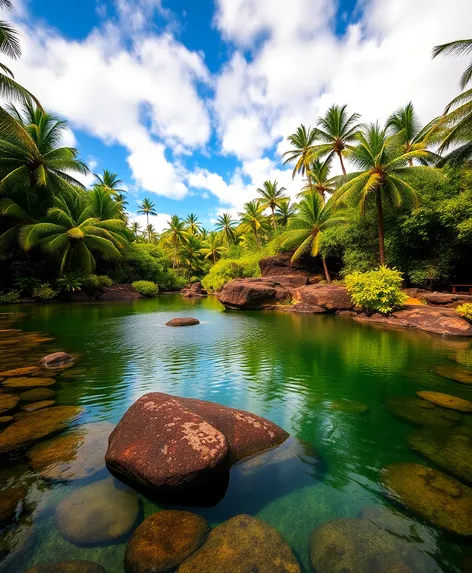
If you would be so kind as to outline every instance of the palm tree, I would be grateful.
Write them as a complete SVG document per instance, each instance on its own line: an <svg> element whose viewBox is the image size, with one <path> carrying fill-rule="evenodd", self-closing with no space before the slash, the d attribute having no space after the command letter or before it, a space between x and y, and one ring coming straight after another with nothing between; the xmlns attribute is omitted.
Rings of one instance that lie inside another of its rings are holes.
<svg viewBox="0 0 472 573"><path fill-rule="evenodd" d="M349 174L336 192L334 197L337 203L356 202L360 204L361 212L365 212L367 200L373 195L376 201L379 242L380 264L385 265L383 204L385 200L397 208L404 206L416 206L419 202L418 191L414 188L413 178L417 175L421 174L423 181L428 179L433 181L439 178L438 170L424 165L409 166L409 159L415 159L429 161L431 156L430 152L423 148L406 152L397 137L389 137L386 127L382 128L376 123L365 127L356 137L358 145L349 151L349 160L361 170Z"/></svg>
<svg viewBox="0 0 472 573"><path fill-rule="evenodd" d="M292 178L294 178L296 174L306 175L309 165L313 146L317 139L317 132L310 127L306 128L302 123L297 129L295 133L287 137L293 147L294 148L282 154L283 163L284 165L290 162L296 162L292 172Z"/></svg>
<svg viewBox="0 0 472 573"><path fill-rule="evenodd" d="M209 234L209 232L207 228L201 227L200 231L200 235L199 235L201 240L204 241L206 240Z"/></svg>
<svg viewBox="0 0 472 573"><path fill-rule="evenodd" d="M97 181L96 186L100 186L108 192L113 196L123 195L127 192L123 189L118 186L124 182L118 178L118 175L104 168L102 175L95 174Z"/></svg>
<svg viewBox="0 0 472 573"><path fill-rule="evenodd" d="M13 72L5 65L0 62L0 96L7 100L11 100L34 101L39 108L42 107L37 98L25 88L15 81ZM17 61L21 56L21 47L18 32L8 23L4 21L0 21L0 53L5 55ZM0 0L0 8L5 8L12 11L13 7L11 0Z"/></svg>
<svg viewBox="0 0 472 573"><path fill-rule="evenodd" d="M459 40L436 46L433 49L433 59L439 55L467 55L472 54L472 39L466 39L464 40ZM461 89L464 90L472 78L472 61L471 61L461 76L460 85Z"/></svg>
<svg viewBox="0 0 472 573"><path fill-rule="evenodd" d="M173 268L175 269L178 262L179 248L190 239L191 236L186 227L186 223L177 215L172 215L170 220L167 225L167 226L162 235L165 244L167 244L172 248L173 254Z"/></svg>
<svg viewBox="0 0 472 573"><path fill-rule="evenodd" d="M60 276L69 268L75 270L79 269L89 273L96 269L95 252L106 260L117 259L126 243L124 236L125 224L121 219L110 219L102 220L90 216L86 196L79 190L75 197L68 195L54 198L54 205L40 222L24 226L20 233L20 243L27 252L33 248L38 248L60 260Z"/></svg>
<svg viewBox="0 0 472 573"><path fill-rule="evenodd" d="M148 224L146 228L146 233L148 237L148 241L151 242L151 240L154 241L156 234L154 226L152 224Z"/></svg>
<svg viewBox="0 0 472 573"><path fill-rule="evenodd" d="M200 232L201 226L197 216L192 213L187 216L185 222L187 225L187 229L191 235L198 235Z"/></svg>
<svg viewBox="0 0 472 573"><path fill-rule="evenodd" d="M67 124L55 116L43 111L27 101L20 110L11 105L6 108L0 107L0 191L7 195L19 188L47 188L54 194L66 192L75 194L77 187L84 187L71 173L88 174L88 169L84 163L79 160L77 150L67 147L58 147Z"/></svg>
<svg viewBox="0 0 472 573"><path fill-rule="evenodd" d="M133 235L135 240L137 239L139 234L140 234L141 228L139 222L135 221L133 221L131 225L131 231Z"/></svg>
<svg viewBox="0 0 472 573"><path fill-rule="evenodd" d="M213 264L227 252L227 248L222 245L220 236L217 232L213 231L209 233L209 234L206 240L202 243L202 247L200 249L200 253L203 254L205 259L212 259Z"/></svg>
<svg viewBox="0 0 472 573"><path fill-rule="evenodd" d="M147 229L149 226L149 215L157 216L157 212L155 210L155 205L149 198L144 198L140 206L138 204L138 214L146 214ZM148 242L150 242L151 238L148 232Z"/></svg>
<svg viewBox="0 0 472 573"><path fill-rule="evenodd" d="M289 201L284 201L278 208L276 212L277 221L278 225L283 226L281 227L286 227L291 218L296 214L296 204L293 204Z"/></svg>
<svg viewBox="0 0 472 573"><path fill-rule="evenodd" d="M278 187L278 181L270 181L266 180L263 184L263 188L258 188L257 191L261 197L259 205L261 210L270 209L272 214L272 225L275 230L277 227L277 223L275 215L275 211L282 203L287 201L288 197L283 193L287 189L284 187Z"/></svg>
<svg viewBox="0 0 472 573"><path fill-rule="evenodd" d="M350 148L361 126L358 122L360 115L355 113L348 117L346 109L347 105L341 106L333 105L327 112L324 117L319 118L315 130L315 138L322 143L313 145L308 156L310 162L314 159L326 156L328 159L336 155L338 156L343 174L346 175L346 171L343 160L343 155L346 149Z"/></svg>
<svg viewBox="0 0 472 573"><path fill-rule="evenodd" d="M330 171L332 159L332 155L323 161L319 159L314 159L310 164L307 172L308 176L307 183L302 189L302 190L298 195L298 197L302 197L316 190L325 201L325 193L331 194L334 192L335 182L335 178L330 178Z"/></svg>
<svg viewBox="0 0 472 573"><path fill-rule="evenodd" d="M239 214L242 231L246 233L248 232L253 233L256 240L257 245L260 246L260 231L264 229L266 221L265 217L263 216L261 206L259 200L253 200L244 204L244 211Z"/></svg>
<svg viewBox="0 0 472 573"><path fill-rule="evenodd" d="M224 244L227 246L234 244L236 237L236 230L235 232L236 223L232 217L230 213L224 213L218 217L215 227L222 235Z"/></svg>
<svg viewBox="0 0 472 573"><path fill-rule="evenodd" d="M193 235L189 235L186 241L182 243L179 249L179 253L181 262L191 271L197 271L201 269L201 244L197 237Z"/></svg>
<svg viewBox="0 0 472 573"><path fill-rule="evenodd" d="M111 195L103 188L97 185L95 188L87 192L85 196L88 204L84 207L83 216L87 218L94 218L102 220L115 219L120 219L122 215L120 207L113 199Z"/></svg>
<svg viewBox="0 0 472 573"><path fill-rule="evenodd" d="M320 240L324 231L333 226L343 224L348 221L342 212L336 211L335 204L332 199L325 203L324 200L319 193L313 191L305 196L299 204L297 214L290 222L288 228L282 235L283 246L291 248L297 247L291 259L293 263L303 255L309 254L313 257L318 256L320 248ZM322 257L323 266L327 283L331 282L330 276L325 258Z"/></svg>

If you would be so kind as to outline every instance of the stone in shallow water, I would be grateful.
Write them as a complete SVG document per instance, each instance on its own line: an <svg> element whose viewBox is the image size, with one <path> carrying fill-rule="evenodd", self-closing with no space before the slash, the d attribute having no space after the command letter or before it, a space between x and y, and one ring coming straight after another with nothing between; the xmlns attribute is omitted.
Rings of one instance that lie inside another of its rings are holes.
<svg viewBox="0 0 472 573"><path fill-rule="evenodd" d="M269 573L300 573L301 569L291 549L280 533L268 524L249 515L238 515L212 530L203 546L180 565L177 573L244 573L248 572Z"/></svg>
<svg viewBox="0 0 472 573"><path fill-rule="evenodd" d="M381 529L366 519L340 518L326 522L314 530L310 538L310 560L317 573L437 573L441 571L433 559L389 533Z"/></svg>
<svg viewBox="0 0 472 573"><path fill-rule="evenodd" d="M409 436L407 440L409 445L414 451L419 453L432 461L447 472L451 473L472 484L472 427L466 426L461 426L448 430L434 431L422 430L415 432Z"/></svg>
<svg viewBox="0 0 472 573"><path fill-rule="evenodd" d="M4 424L9 423L14 419L14 417L9 415L5 415L7 416L0 416L0 424Z"/></svg>
<svg viewBox="0 0 472 573"><path fill-rule="evenodd" d="M472 402L455 396L439 392L421 391L416 393L421 399L427 400L439 406L461 412L465 412L468 413L472 412Z"/></svg>
<svg viewBox="0 0 472 573"><path fill-rule="evenodd" d="M139 507L138 498L134 491L121 484L112 478L108 478L76 490L62 501L56 508L55 519L58 530L66 540L79 545L86 545L108 543L115 541L128 533L134 526L138 516Z"/></svg>
<svg viewBox="0 0 472 573"><path fill-rule="evenodd" d="M38 373L41 369L37 366L29 366L25 367L21 367L0 372L0 376L7 377L15 377L26 376Z"/></svg>
<svg viewBox="0 0 472 573"><path fill-rule="evenodd" d="M472 371L457 366L449 365L443 365L435 368L434 372L440 376L446 378L465 384L472 384Z"/></svg>
<svg viewBox="0 0 472 573"><path fill-rule="evenodd" d="M73 357L69 354L64 352L56 352L43 357L39 361L39 365L46 367L53 367L68 363L73 361Z"/></svg>
<svg viewBox="0 0 472 573"><path fill-rule="evenodd" d="M20 399L17 395L11 394L2 393L0 396L0 414L3 414L14 408L18 403Z"/></svg>
<svg viewBox="0 0 472 573"><path fill-rule="evenodd" d="M458 481L440 472L416 463L398 463L386 467L381 474L381 483L387 495L411 511L419 515L437 527L458 535L468 537L472 537L472 490Z"/></svg>
<svg viewBox="0 0 472 573"><path fill-rule="evenodd" d="M35 402L24 406L20 409L26 412L32 412L36 411L53 406L56 402L53 400L46 400L37 402Z"/></svg>
<svg viewBox="0 0 472 573"><path fill-rule="evenodd" d="M55 395L55 391L48 388L44 388L38 387L39 388L34 388L21 393L19 398L24 401L33 402L41 401L46 400L51 398Z"/></svg>
<svg viewBox="0 0 472 573"><path fill-rule="evenodd" d="M40 563L27 570L25 573L106 573L106 570L102 566L90 561L80 560L72 560L70 561L66 561L54 563Z"/></svg>
<svg viewBox="0 0 472 573"><path fill-rule="evenodd" d="M61 373L61 379L67 379L72 378L81 377L87 373L87 369L85 368L71 368Z"/></svg>
<svg viewBox="0 0 472 573"><path fill-rule="evenodd" d="M328 409L342 412L351 413L363 414L368 412L368 408L366 404L358 401L345 399L341 399L337 400L333 400L325 401L320 405L324 408Z"/></svg>
<svg viewBox="0 0 472 573"><path fill-rule="evenodd" d="M176 327L189 326L201 324L199 320L194 318L174 318L166 323L166 326Z"/></svg>
<svg viewBox="0 0 472 573"><path fill-rule="evenodd" d="M27 488L22 486L18 487L13 487L0 491L0 527L14 520L21 508L22 503L27 494Z"/></svg>
<svg viewBox="0 0 472 573"><path fill-rule="evenodd" d="M386 400L387 407L393 414L406 421L417 426L434 426L447 428L459 423L462 417L456 412L439 407L428 401L413 397L393 397Z"/></svg>
<svg viewBox="0 0 472 573"><path fill-rule="evenodd" d="M20 521L20 523L5 529L0 533L0 570L12 571L16 573L22 570L19 566L23 559L25 554L31 551L36 541L38 532L35 526L27 521Z"/></svg>
<svg viewBox="0 0 472 573"><path fill-rule="evenodd" d="M34 446L28 453L30 464L33 470L38 471L44 479L73 480L90 477L105 467L105 454L109 436L114 427L111 423L105 422L89 423L79 427L75 431L68 435L57 437Z"/></svg>
<svg viewBox="0 0 472 573"><path fill-rule="evenodd" d="M35 387L45 387L53 385L57 382L54 378L44 377L16 377L14 378L7 378L2 384L5 388L12 389L19 389Z"/></svg>
<svg viewBox="0 0 472 573"><path fill-rule="evenodd" d="M0 435L0 454L9 453L27 446L54 432L65 428L75 418L83 412L82 408L71 406L54 406L44 410L32 413L22 413L21 419L16 421L6 428Z"/></svg>
<svg viewBox="0 0 472 573"><path fill-rule="evenodd" d="M165 510L150 516L136 529L127 546L125 556L125 570L129 573L159 573L172 571L188 557L194 553L202 544L209 530L208 522L202 517L187 511Z"/></svg>

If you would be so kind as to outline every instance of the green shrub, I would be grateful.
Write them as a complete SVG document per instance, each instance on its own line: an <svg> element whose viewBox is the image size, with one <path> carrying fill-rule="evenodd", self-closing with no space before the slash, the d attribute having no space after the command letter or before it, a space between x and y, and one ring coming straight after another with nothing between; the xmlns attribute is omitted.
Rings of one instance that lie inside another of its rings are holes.
<svg viewBox="0 0 472 573"><path fill-rule="evenodd" d="M363 273L353 273L345 277L345 283L354 304L359 307L368 312L379 312L386 315L402 305L408 297L401 291L402 281L402 276L400 272L395 269L390 269L384 266L376 270Z"/></svg>
<svg viewBox="0 0 472 573"><path fill-rule="evenodd" d="M109 277L105 275L100 275L90 274L82 280L83 286L86 288L97 289L105 287L109 287L113 285L113 280Z"/></svg>
<svg viewBox="0 0 472 573"><path fill-rule="evenodd" d="M20 277L15 281L15 285L19 291L25 293L30 294L37 288L41 286L41 281L35 278L31 277Z"/></svg>
<svg viewBox="0 0 472 573"><path fill-rule="evenodd" d="M0 293L0 304L15 304L20 302L20 295L19 291L15 290L12 290L6 293Z"/></svg>
<svg viewBox="0 0 472 573"><path fill-rule="evenodd" d="M221 289L228 281L235 278L250 277L256 277L260 275L259 261L261 257L261 253L252 253L244 256L238 259L222 259L213 266L210 271L202 280L203 287L208 291L213 291Z"/></svg>
<svg viewBox="0 0 472 573"><path fill-rule="evenodd" d="M137 292L147 297L157 296L159 288L157 284L151 281L135 281L131 284Z"/></svg>
<svg viewBox="0 0 472 573"><path fill-rule="evenodd" d="M472 322L472 303L465 303L461 305L459 305L456 309L456 310L459 315L460 316L469 321Z"/></svg>
<svg viewBox="0 0 472 573"><path fill-rule="evenodd" d="M33 290L32 296L42 301L47 301L51 300L55 298L57 294L55 290L51 287L49 283L43 283L37 288Z"/></svg>
<svg viewBox="0 0 472 573"><path fill-rule="evenodd" d="M82 283L80 279L72 275L65 275L57 280L56 285L60 292L64 292L68 293L77 291L81 291Z"/></svg>

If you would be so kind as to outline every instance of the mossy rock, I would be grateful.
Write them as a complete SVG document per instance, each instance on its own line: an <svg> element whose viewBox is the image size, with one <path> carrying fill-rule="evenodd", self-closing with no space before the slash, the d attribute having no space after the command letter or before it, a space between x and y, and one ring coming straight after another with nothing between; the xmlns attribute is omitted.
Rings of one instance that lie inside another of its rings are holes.
<svg viewBox="0 0 472 573"><path fill-rule="evenodd" d="M128 543L125 555L125 572L130 573L166 573L173 570L201 546L209 530L208 522L202 517L187 511L165 510L154 514L147 518L136 530Z"/></svg>
<svg viewBox="0 0 472 573"><path fill-rule="evenodd" d="M132 490L112 478L108 478L76 490L65 499L56 507L55 518L56 526L64 539L78 545L92 545L116 541L131 531L138 517L139 505L137 494Z"/></svg>
<svg viewBox="0 0 472 573"><path fill-rule="evenodd" d="M45 401L41 401L28 404L29 405L22 406L21 410L27 412L32 412L44 409L53 406L56 402L53 400L43 400Z"/></svg>
<svg viewBox="0 0 472 573"><path fill-rule="evenodd" d="M9 423L14 420L14 417L10 415L5 415L7 416L0 416L0 425L6 424Z"/></svg>
<svg viewBox="0 0 472 573"><path fill-rule="evenodd" d="M19 389L37 387L45 387L53 385L57 382L54 378L46 377L15 377L13 378L7 378L2 384L5 388L12 389Z"/></svg>
<svg viewBox="0 0 472 573"><path fill-rule="evenodd" d="M465 384L472 385L472 371L462 368L458 366L450 365L442 365L434 368L434 372L440 376L449 379Z"/></svg>
<svg viewBox="0 0 472 573"><path fill-rule="evenodd" d="M69 423L82 413L82 408L73 406L54 406L41 411L30 413L25 413L20 420L17 420L0 433L0 454L9 453L30 445L35 442L51 434L68 426Z"/></svg>
<svg viewBox="0 0 472 573"><path fill-rule="evenodd" d="M0 526L3 526L13 521L17 517L24 499L27 494L27 488L23 486L18 487L10 487L4 490L0 491Z"/></svg>
<svg viewBox="0 0 472 573"><path fill-rule="evenodd" d="M3 414L16 407L20 399L17 395L5 393L0 393L0 414Z"/></svg>
<svg viewBox="0 0 472 573"><path fill-rule="evenodd" d="M40 473L43 478L59 480L74 480L90 477L105 467L105 455L108 443L108 437L114 428L113 424L106 422L99 422L82 425L73 433L46 441L36 445L27 453L32 469Z"/></svg>
<svg viewBox="0 0 472 573"><path fill-rule="evenodd" d="M438 406L462 412L468 413L472 412L472 402L455 396L439 392L421 391L416 393L420 398L429 401Z"/></svg>
<svg viewBox="0 0 472 573"><path fill-rule="evenodd" d="M436 464L447 472L452 474L469 483L472 483L472 427L466 426L462 426L448 430L436 431L422 430L415 432L409 436L407 440L409 445L412 450L421 454Z"/></svg>
<svg viewBox="0 0 472 573"><path fill-rule="evenodd" d="M203 546L180 565L177 573L247 573L252 571L260 573L301 573L301 569L290 547L278 531L266 523L248 515L238 515L212 530Z"/></svg>
<svg viewBox="0 0 472 573"><path fill-rule="evenodd" d="M28 366L26 367L21 367L8 370L0 372L0 376L7 377L5 378L12 377L20 377L35 374L41 371L41 368L38 366Z"/></svg>
<svg viewBox="0 0 472 573"><path fill-rule="evenodd" d="M326 409L349 413L360 414L364 414L368 412L368 406L361 402L353 400L343 399L326 401L322 403L322 407Z"/></svg>
<svg viewBox="0 0 472 573"><path fill-rule="evenodd" d="M39 388L33 388L25 391L20 394L20 398L22 401L33 402L41 401L50 399L55 395L55 391L49 388L37 387Z"/></svg>
<svg viewBox="0 0 472 573"><path fill-rule="evenodd" d="M417 426L432 426L448 428L460 423L462 417L456 412L442 408L428 401L414 397L393 397L386 400L387 407L392 414L408 422Z"/></svg>
<svg viewBox="0 0 472 573"><path fill-rule="evenodd" d="M386 467L381 474L381 483L387 495L414 513L420 516L439 528L460 536L472 537L472 490L458 481L438 471L416 463L398 463Z"/></svg>
<svg viewBox="0 0 472 573"><path fill-rule="evenodd" d="M80 560L70 560L72 561L67 561L52 563L40 563L27 570L25 573L106 573L106 570L102 566L90 561Z"/></svg>
<svg viewBox="0 0 472 573"><path fill-rule="evenodd" d="M317 573L421 573L439 573L440 570L433 559L391 534L379 528L368 520L352 518L340 518L326 522L314 530L310 538L310 561Z"/></svg>
<svg viewBox="0 0 472 573"><path fill-rule="evenodd" d="M87 373L87 369L86 368L82 368L74 367L75 368L71 368L60 374L60 377L66 379L74 378L83 376Z"/></svg>

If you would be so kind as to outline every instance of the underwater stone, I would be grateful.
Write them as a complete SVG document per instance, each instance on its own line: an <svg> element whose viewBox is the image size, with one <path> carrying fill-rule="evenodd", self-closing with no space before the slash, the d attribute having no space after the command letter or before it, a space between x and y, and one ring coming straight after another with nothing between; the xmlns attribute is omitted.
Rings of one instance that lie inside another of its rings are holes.
<svg viewBox="0 0 472 573"><path fill-rule="evenodd" d="M71 560L73 561L68 561L53 563L40 563L27 570L25 573L106 573L105 569L102 566L90 561L80 560Z"/></svg>
<svg viewBox="0 0 472 573"><path fill-rule="evenodd" d="M125 572L130 573L165 573L173 570L201 546L209 530L208 522L202 517L187 511L163 510L150 516L140 525L133 534L127 546L125 556Z"/></svg>
<svg viewBox="0 0 472 573"><path fill-rule="evenodd" d="M57 382L54 378L44 377L15 377L13 378L7 378L2 384L5 388L12 389L19 389L35 387L45 387L53 385Z"/></svg>
<svg viewBox="0 0 472 573"><path fill-rule="evenodd" d="M14 520L17 515L17 511L22 503L27 494L27 488L22 486L18 487L13 487L0 491L0 527Z"/></svg>
<svg viewBox="0 0 472 573"><path fill-rule="evenodd" d="M43 409L54 405L56 401L52 400L43 400L45 401L40 401L28 404L29 405L22 406L21 410L25 411L26 412L31 412Z"/></svg>
<svg viewBox="0 0 472 573"><path fill-rule="evenodd" d="M43 357L39 360L39 364L44 367L52 367L68 363L73 361L73 357L69 354L64 352L56 352Z"/></svg>
<svg viewBox="0 0 472 573"><path fill-rule="evenodd" d="M40 372L40 368L37 366L29 366L27 367L21 367L8 370L0 372L0 376L7 377L17 377L26 376Z"/></svg>
<svg viewBox="0 0 472 573"><path fill-rule="evenodd" d="M7 416L0 416L0 424L4 424L9 423L14 419L14 417L9 415L5 415Z"/></svg>
<svg viewBox="0 0 472 573"><path fill-rule="evenodd" d="M0 414L3 414L14 408L18 403L20 399L17 395L11 394L6 394L2 393L0 396Z"/></svg>
<svg viewBox="0 0 472 573"><path fill-rule="evenodd" d="M177 571L179 573L243 573L247 572L270 573L301 573L301 569L290 547L278 531L265 522L248 515L238 515L212 530L203 546L181 564Z"/></svg>
<svg viewBox="0 0 472 573"><path fill-rule="evenodd" d="M442 365L434 368L434 372L440 376L449 379L465 384L472 384L472 371L457 366L449 365Z"/></svg>
<svg viewBox="0 0 472 573"><path fill-rule="evenodd" d="M399 463L388 466L382 471L380 480L387 496L392 498L405 507L440 528L458 535L468 537L472 536L472 490L458 481L440 472L416 463Z"/></svg>
<svg viewBox="0 0 472 573"><path fill-rule="evenodd" d="M55 395L55 391L48 388L37 387L39 388L34 388L30 390L25 391L20 394L20 399L23 401L34 402L46 400L51 398Z"/></svg>
<svg viewBox="0 0 472 573"><path fill-rule="evenodd" d="M386 403L388 410L398 417L408 422L417 426L427 426L450 427L461 422L461 416L456 412L439 407L428 401L413 397L393 397L388 399Z"/></svg>
<svg viewBox="0 0 472 573"><path fill-rule="evenodd" d="M439 392L425 391L421 391L416 394L421 398L429 401L436 405L461 412L465 412L467 413L472 412L472 402L455 396Z"/></svg>
<svg viewBox="0 0 472 573"><path fill-rule="evenodd" d="M361 402L353 400L343 399L337 400L331 400L322 402L321 407L328 409L342 412L351 413L364 414L368 412L368 406Z"/></svg>

